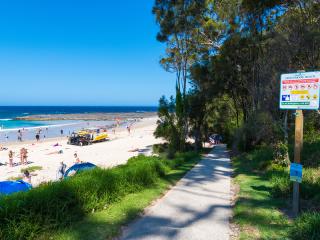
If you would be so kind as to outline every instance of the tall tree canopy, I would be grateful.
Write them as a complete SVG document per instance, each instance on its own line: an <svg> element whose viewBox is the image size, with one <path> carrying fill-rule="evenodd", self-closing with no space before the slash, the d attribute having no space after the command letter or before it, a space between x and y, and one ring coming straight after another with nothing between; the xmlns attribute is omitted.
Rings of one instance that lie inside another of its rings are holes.
<svg viewBox="0 0 320 240"><path fill-rule="evenodd" d="M206 132L220 132L235 143L242 141L241 145L246 149L262 142L272 142L286 138L287 140L293 118L287 111L280 112L278 108L279 88L279 81L281 73L292 72L299 70L320 70L320 0L268 0L264 1L254 0L156 0L153 11L160 28L156 39L166 44L166 52L160 62L166 70L176 74L177 92L176 104L182 103L180 119L180 123L183 129L181 141L185 139L187 135L193 136L196 142L203 141L206 137Z"/></svg>

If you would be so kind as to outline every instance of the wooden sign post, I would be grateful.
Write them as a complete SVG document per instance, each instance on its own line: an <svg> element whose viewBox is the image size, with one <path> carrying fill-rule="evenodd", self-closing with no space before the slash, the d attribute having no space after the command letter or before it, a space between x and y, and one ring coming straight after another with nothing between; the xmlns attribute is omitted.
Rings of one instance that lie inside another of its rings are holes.
<svg viewBox="0 0 320 240"><path fill-rule="evenodd" d="M303 145L303 111L301 110L296 110L295 123L295 137L294 156L294 163L296 163L300 164L301 160L301 153ZM297 182L293 182L293 211L294 217L297 217L299 212L299 183Z"/></svg>
<svg viewBox="0 0 320 240"><path fill-rule="evenodd" d="M319 110L320 104L319 105L320 91L320 71L308 72L302 70L295 73L282 74L280 84L280 109L285 110L295 110L295 135L294 158L294 163L290 163L290 180L293 181L293 213L296 218L299 212L299 185L302 181L302 176L303 166L300 164L301 160L301 153L303 145L303 114L302 110Z"/></svg>

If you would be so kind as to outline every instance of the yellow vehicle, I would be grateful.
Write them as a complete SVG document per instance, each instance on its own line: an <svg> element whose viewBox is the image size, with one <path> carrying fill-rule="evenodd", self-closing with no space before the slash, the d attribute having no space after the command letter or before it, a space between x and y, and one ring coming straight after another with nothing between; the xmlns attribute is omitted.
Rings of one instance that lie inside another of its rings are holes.
<svg viewBox="0 0 320 240"><path fill-rule="evenodd" d="M109 140L109 137L105 129L95 128L90 128L88 129L84 129L76 133L73 133L69 138L69 139L68 143L74 145L81 145L79 146L88 145L94 143L105 141Z"/></svg>

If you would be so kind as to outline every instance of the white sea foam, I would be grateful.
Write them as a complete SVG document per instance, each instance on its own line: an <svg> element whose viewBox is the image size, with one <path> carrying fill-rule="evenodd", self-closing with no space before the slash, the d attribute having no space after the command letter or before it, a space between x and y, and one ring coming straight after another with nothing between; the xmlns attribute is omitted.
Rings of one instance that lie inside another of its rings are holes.
<svg viewBox="0 0 320 240"><path fill-rule="evenodd" d="M0 129L0 132L15 132L19 130L24 129L26 131L38 129L55 128L60 127L64 127L77 125L80 123L78 122L76 123L59 124L51 125L44 125L32 127L24 127L16 128L4 129Z"/></svg>

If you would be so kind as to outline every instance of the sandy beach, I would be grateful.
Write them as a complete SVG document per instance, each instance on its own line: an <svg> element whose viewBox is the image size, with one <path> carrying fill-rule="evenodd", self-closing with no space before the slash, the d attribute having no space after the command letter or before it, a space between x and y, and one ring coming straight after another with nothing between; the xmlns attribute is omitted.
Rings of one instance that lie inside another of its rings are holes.
<svg viewBox="0 0 320 240"><path fill-rule="evenodd" d="M144 154L148 155L152 153L152 145L161 142L161 139L155 139L153 133L156 127L157 116L142 119L134 124L133 124L131 133L129 134L124 126L117 127L115 134L111 131L108 132L110 140L105 142L93 144L94 145L80 147L67 144L67 137L50 139L37 143L33 141L18 143L3 144L9 150L0 151L0 163L4 164L8 162L8 151L11 150L15 151L14 163L20 163L19 152L22 147L28 148L28 165L18 165L10 168L8 164L0 166L0 181L15 178L21 176L21 169L33 166L39 166L43 169L32 173L32 184L35 186L42 182L53 181L57 180L57 170L61 160L66 164L68 168L75 163L74 153L77 153L81 161L86 162L90 162L100 167L107 168L126 163L128 159L139 154ZM62 149L62 154L56 153ZM58 143L60 146L53 146ZM131 151L135 149L140 151Z"/></svg>

